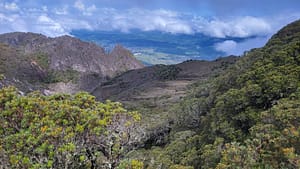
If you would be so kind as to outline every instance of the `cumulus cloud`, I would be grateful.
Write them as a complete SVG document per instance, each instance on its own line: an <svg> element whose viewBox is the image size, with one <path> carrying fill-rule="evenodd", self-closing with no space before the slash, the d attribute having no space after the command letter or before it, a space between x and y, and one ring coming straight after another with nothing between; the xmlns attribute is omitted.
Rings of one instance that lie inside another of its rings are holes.
<svg viewBox="0 0 300 169"><path fill-rule="evenodd" d="M77 0L76 2L75 0L74 6L77 10L81 11L83 15L90 16L98 9L96 7L93 3L91 6L87 6L86 8L86 6L81 0Z"/></svg>
<svg viewBox="0 0 300 169"><path fill-rule="evenodd" d="M111 25L113 29L125 30L136 29L140 29L145 31L152 30L156 30L174 33L184 33L188 34L197 33L203 33L209 36L214 37L220 38L231 37L239 37L241 38L255 36L264 36L269 34L272 32L272 28L271 24L264 19L255 17L248 16L236 18L229 20L224 20L216 18L212 19L206 19L202 17L193 17L189 15L182 14L171 11L165 10L156 10L152 11L135 9L131 9L126 11L122 13L111 13L110 16L112 16L109 20Z"/></svg>
<svg viewBox="0 0 300 169"><path fill-rule="evenodd" d="M15 31L27 31L28 29L26 25L25 21L23 21L23 20L19 14L13 14L9 15L1 13L0 14L0 25L6 25L0 27L0 33L10 32Z"/></svg>
<svg viewBox="0 0 300 169"><path fill-rule="evenodd" d="M226 40L222 42L218 43L217 43L214 45L216 50L222 52L223 52L227 55L242 55L244 52L254 48L258 48L264 46L267 41L270 37L268 36L264 37L258 37L246 39L244 41L240 42L239 43L233 40Z"/></svg>
<svg viewBox="0 0 300 169"><path fill-rule="evenodd" d="M57 21L48 16L47 14L43 13L44 9L40 9L30 13L0 13L0 25L6 25L0 27L0 33L15 32L15 31L28 32L28 31L33 32L42 33L49 36L58 36L66 34L68 34L68 31Z"/></svg>
<svg viewBox="0 0 300 169"><path fill-rule="evenodd" d="M230 37L244 37L265 35L272 31L269 23L263 19L249 16L227 20L217 18L209 19L201 17L196 17L190 14L186 14L164 9L152 10L134 8L123 10L117 10L113 8L97 8L94 4L90 4L86 1L80 0L76 0L72 6L64 5L60 7L56 6L52 8L45 6L38 8L23 8L18 11L23 11L24 15L19 12L21 21L28 22L26 28L34 30L40 30L39 32L54 36L60 35L63 33L67 33L73 29L113 30L118 30L124 32L128 32L137 29L144 31L160 31L172 33L182 33L186 34L203 33L209 36L221 38ZM49 22L34 23L32 27L30 24L34 19L40 21L40 16L47 16ZM19 9L18 5L14 3L5 5L11 9ZM12 13L7 13L8 18L12 18Z"/></svg>
<svg viewBox="0 0 300 169"><path fill-rule="evenodd" d="M48 10L48 7L46 6L42 6L42 10L45 12L49 11Z"/></svg>
<svg viewBox="0 0 300 169"><path fill-rule="evenodd" d="M156 30L165 32L174 33L185 33L189 34L194 32L192 28L187 21L183 20L180 15L175 12L166 10L152 10L154 11L147 10L135 9L131 9L123 12L124 13L117 12L114 10L106 11L106 13L109 12L109 18L103 19L107 22L100 22L98 26L99 30L103 26L104 26L110 29L119 30L124 31L122 32L127 32L133 29L139 29L145 31L152 31Z"/></svg>
<svg viewBox="0 0 300 169"><path fill-rule="evenodd" d="M225 38L235 38L264 37L272 34L287 22L292 21L295 17L300 17L299 13L293 15L292 19L281 19L286 18L291 14L276 18L272 18L247 16L226 18L214 17L202 17L191 14L162 9L153 10L137 8L124 9L106 8L97 8L95 1L75 0L77 1L67 4L61 3L60 5L44 6L41 7L33 6L29 8L24 7L20 1L15 1L11 3L0 3L0 25L5 25L5 27L0 27L0 32L13 31L34 31L47 34L49 36L56 36L69 33L72 29L107 30L116 30L125 32L129 32L136 29L144 31L160 31L172 33L182 33L187 34L202 33L210 37Z"/></svg>
<svg viewBox="0 0 300 169"><path fill-rule="evenodd" d="M19 10L19 8L17 4L13 2L11 3L6 3L5 2L4 7L6 10L15 11Z"/></svg>
<svg viewBox="0 0 300 169"><path fill-rule="evenodd" d="M84 11L85 10L85 6L82 1L78 0L74 3L74 7L81 11Z"/></svg>
<svg viewBox="0 0 300 169"><path fill-rule="evenodd" d="M207 35L220 38L231 37L245 37L256 36L265 35L271 32L272 31L270 23L269 23L265 20L261 18L254 17L248 16L244 16L246 17L240 17L232 19L227 21L225 20L221 20L216 18L212 20L208 21L204 19L201 19L196 26L199 29L196 31L202 32Z"/></svg>
<svg viewBox="0 0 300 169"><path fill-rule="evenodd" d="M60 35L67 34L67 33L60 23L57 22L52 19L46 15L40 15L37 19L36 28L40 29L41 33L48 35L54 34L56 35Z"/></svg>
<svg viewBox="0 0 300 169"><path fill-rule="evenodd" d="M225 52L227 54L228 54L235 50L237 46L237 43L235 41L231 40L227 40L225 41L220 43L216 43L215 45L215 49L218 51Z"/></svg>
<svg viewBox="0 0 300 169"><path fill-rule="evenodd" d="M127 10L123 11L112 9L102 8L97 11L97 25L95 25L95 29L103 29L110 30L108 29L119 30L125 32L127 32L133 29L139 29L145 31L149 31L156 30L165 32L176 33L186 33L184 34L203 33L212 37L222 38L231 37L237 37L242 38L254 36L265 36L273 33L272 24L268 21L263 18L249 16L227 19L220 19L218 18L208 19L201 17L197 17L187 14L162 9L158 10L132 9Z"/></svg>
<svg viewBox="0 0 300 169"><path fill-rule="evenodd" d="M69 14L68 8L70 7L66 6L68 5L64 6L60 8L54 8L52 12L57 15L65 15Z"/></svg>

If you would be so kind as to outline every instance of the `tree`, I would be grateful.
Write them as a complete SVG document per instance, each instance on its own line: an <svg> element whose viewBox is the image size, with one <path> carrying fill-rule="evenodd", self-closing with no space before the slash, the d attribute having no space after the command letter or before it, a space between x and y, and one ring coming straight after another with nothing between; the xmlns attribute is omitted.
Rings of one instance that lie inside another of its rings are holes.
<svg viewBox="0 0 300 169"><path fill-rule="evenodd" d="M83 92L75 95L70 95L60 94L49 96L45 96L37 92L32 93L26 96L18 95L18 91L12 87L6 87L0 90L0 162L0 166L4 168L97 168L107 166L106 168L113 168L117 166L120 161L121 155L126 149L130 149L135 138L130 137L131 130L136 127L136 123L141 119L137 112L129 112L124 109L120 103L107 101L106 103L96 102L95 97Z"/></svg>

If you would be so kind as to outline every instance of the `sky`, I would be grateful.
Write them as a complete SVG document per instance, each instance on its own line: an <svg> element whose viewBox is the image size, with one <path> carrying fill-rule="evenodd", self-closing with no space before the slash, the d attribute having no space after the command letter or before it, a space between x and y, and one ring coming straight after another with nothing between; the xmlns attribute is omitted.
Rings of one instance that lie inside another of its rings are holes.
<svg viewBox="0 0 300 169"><path fill-rule="evenodd" d="M152 31L159 31L173 33L180 33L189 34L202 33L213 38L227 38L223 42L215 44L215 49L230 54L240 54L245 50L254 47L262 46L272 34L276 33L281 27L300 18L300 0L73 0L0 0L0 33L4 33L17 31L42 33L48 36L53 37L69 34L73 30L78 29L97 30L130 32L131 30ZM228 38L245 38L246 40L238 43L233 40L228 40Z"/></svg>

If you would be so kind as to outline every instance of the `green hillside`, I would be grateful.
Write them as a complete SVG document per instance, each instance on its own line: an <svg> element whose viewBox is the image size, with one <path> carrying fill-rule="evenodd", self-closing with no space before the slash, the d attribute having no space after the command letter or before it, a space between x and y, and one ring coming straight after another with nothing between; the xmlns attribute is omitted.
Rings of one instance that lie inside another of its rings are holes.
<svg viewBox="0 0 300 169"><path fill-rule="evenodd" d="M222 65L227 68L219 69L212 75L203 76L199 81L189 86L188 94L183 96L175 103L165 99L165 103L160 107L144 106L152 102L149 98L144 105L137 105L133 107L156 115L155 123L163 117L161 113L170 118L170 129L165 133L156 132L155 140L167 140L161 144L151 144L149 140L143 143L141 134L146 136L150 132L140 129L140 122L152 123L135 111L127 111L118 103L108 101L104 103L96 101L95 97L85 93L80 93L73 95L59 94L48 96L36 92L23 96L14 87L3 87L0 91L0 168L76 168L161 169L208 169L212 168L221 169L275 169L279 168L290 169L300 168L300 20L288 25L272 37L265 47L245 52L244 56L230 64ZM150 68L127 72L128 84L122 83L126 76L122 74L114 80L122 84L118 89L126 89L122 85L128 85L128 91L139 85L138 82L153 79L151 72L158 72ZM190 75L194 73L188 71L193 61L183 63L183 69L178 70L173 66L163 69L159 75L161 81L173 80L177 78L186 78L182 72ZM140 79L131 80L134 73L142 75ZM4 46L0 46L4 52L12 50ZM140 97L130 103L139 104ZM108 84L112 87L117 84L113 80ZM103 85L99 93L105 91ZM4 59L3 63L10 63Z"/></svg>
<svg viewBox="0 0 300 169"><path fill-rule="evenodd" d="M217 77L194 85L191 89L190 95L182 102L176 105L177 126L177 130L171 137L172 141L166 146L162 148L156 148L133 153L136 155L147 156L149 168L188 168L216 168L220 169L231 168L300 168L300 46L300 21L297 21L285 27L272 37L265 47L258 49L254 49L248 52L231 68Z"/></svg>

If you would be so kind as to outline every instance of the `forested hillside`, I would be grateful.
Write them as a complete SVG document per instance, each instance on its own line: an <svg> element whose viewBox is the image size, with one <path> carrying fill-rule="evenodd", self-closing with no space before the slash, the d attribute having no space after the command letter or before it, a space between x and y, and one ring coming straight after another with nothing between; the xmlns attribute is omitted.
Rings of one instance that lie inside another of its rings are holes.
<svg viewBox="0 0 300 169"><path fill-rule="evenodd" d="M172 142L163 148L155 147L151 149L133 153L137 156L144 156L148 157L148 168L216 168L220 169L233 168L300 168L300 46L300 21L296 21L282 29L269 40L265 47L246 52L242 58L231 68L217 77L206 81L202 81L192 87L190 96L176 106L177 131L171 135Z"/></svg>
<svg viewBox="0 0 300 169"><path fill-rule="evenodd" d="M177 98L176 103L171 99L174 95L164 98L164 104L159 106L144 106L162 95L158 95L152 100L144 97L143 105L139 105L141 98L134 100L126 97L126 101L136 104L132 108L157 115L155 121L159 121L163 114L169 118L169 126L167 134L156 132L154 140L165 140L160 144L152 144L151 139L141 143L141 135L146 136L148 131L140 130L140 122L148 123L145 112L128 111L124 109L120 103L108 101L104 103L98 102L95 97L87 93L80 93L72 95L58 94L48 96L35 92L25 95L13 87L9 87L4 83L0 92L0 168L82 168L155 169L208 169L212 168L223 169L248 169L257 168L261 169L284 168L293 169L300 168L300 20L288 25L273 36L263 48L255 49L245 53L240 59L228 62L216 62L204 69L213 71L214 65L218 65L218 69L211 73L197 77L198 82L189 85L189 93ZM143 79L149 79L163 86L161 81L173 80L184 75L193 75L199 70L189 72L189 64L206 64L206 62L192 62L174 66L158 66L156 71L152 68L147 68L153 73L160 73L159 76L148 76L147 72L140 70L128 72L115 78L94 90L101 94L107 86L112 89L116 85L118 90L114 93L120 94L119 90L125 89L129 92L140 84L144 84ZM6 45L1 45L0 48L12 55L17 51L10 48ZM131 80L135 74L140 74L141 79ZM145 86L141 86L139 92L146 91ZM2 61L8 63L7 58Z"/></svg>
<svg viewBox="0 0 300 169"><path fill-rule="evenodd" d="M0 168L67 168L114 168L119 165L122 158L125 153L132 149L136 141L132 131L137 128L140 117L137 112L129 112L124 109L121 104L108 101L104 103L96 102L95 97L85 93L80 93L73 95L60 94L49 96L45 96L37 92L31 93L26 96L21 96L14 87L6 87L0 90ZM136 160L132 160L128 165L133 167L142 165L142 163Z"/></svg>

